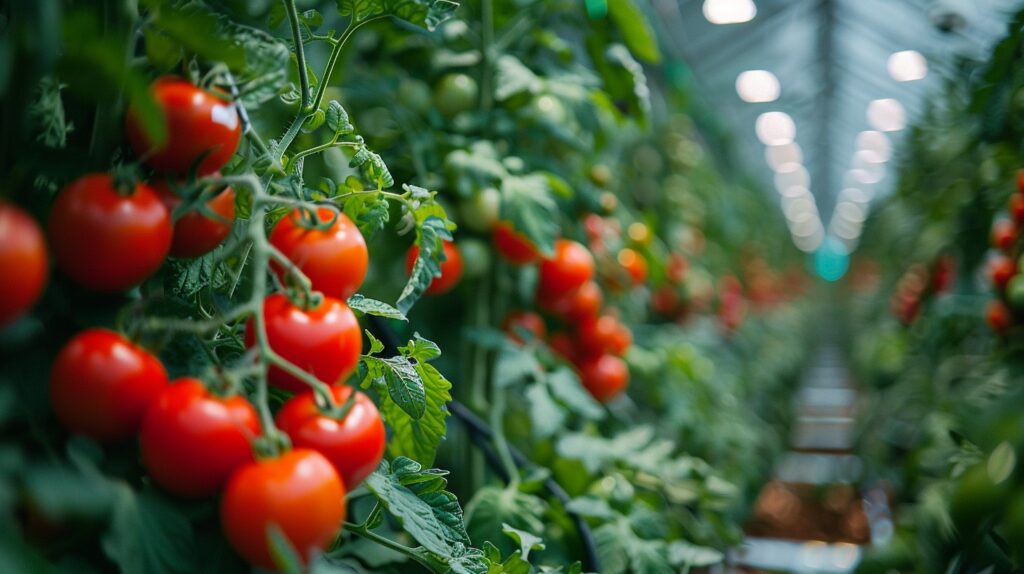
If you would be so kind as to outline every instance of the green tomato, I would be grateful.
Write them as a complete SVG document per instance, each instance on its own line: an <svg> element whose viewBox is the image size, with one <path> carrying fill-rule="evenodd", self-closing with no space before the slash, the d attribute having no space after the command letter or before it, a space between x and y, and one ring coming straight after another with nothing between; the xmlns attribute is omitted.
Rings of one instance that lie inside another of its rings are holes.
<svg viewBox="0 0 1024 574"><path fill-rule="evenodd" d="M499 191L491 186L475 192L468 198L462 201L460 205L461 225L471 230L482 233L489 232L498 221L501 201L501 195Z"/></svg>
<svg viewBox="0 0 1024 574"><path fill-rule="evenodd" d="M487 243L478 239L466 238L458 241L457 246L462 257L463 265L463 273L465 278L477 278L482 276L489 270L491 263L491 256L490 249Z"/></svg>
<svg viewBox="0 0 1024 574"><path fill-rule="evenodd" d="M434 90L434 105L445 118L451 118L461 113L472 110L477 102L479 89L476 80L466 74L456 73L450 73L441 78Z"/></svg>
<svg viewBox="0 0 1024 574"><path fill-rule="evenodd" d="M541 124L545 125L562 126L566 124L569 118L569 114L564 105L558 98L550 95L544 94L533 99L530 104L530 108L527 112L529 116L533 118Z"/></svg>
<svg viewBox="0 0 1024 574"><path fill-rule="evenodd" d="M1007 284L1006 293L1008 301L1013 308L1018 309L1024 309L1024 274L1018 274L1013 276Z"/></svg>

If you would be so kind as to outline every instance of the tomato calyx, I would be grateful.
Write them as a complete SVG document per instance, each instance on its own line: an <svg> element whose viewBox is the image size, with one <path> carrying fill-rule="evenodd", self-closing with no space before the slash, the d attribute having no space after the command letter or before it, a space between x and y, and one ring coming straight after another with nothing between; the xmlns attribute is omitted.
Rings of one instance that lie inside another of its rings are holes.
<svg viewBox="0 0 1024 574"><path fill-rule="evenodd" d="M313 390L318 411L322 414L328 417L339 421L343 421L355 405L357 396L357 392L351 392L344 402L339 404L335 402L331 392L328 389L318 388Z"/></svg>
<svg viewBox="0 0 1024 574"><path fill-rule="evenodd" d="M295 217L296 211L289 212L286 216L292 219L295 224L306 230L325 232L330 230L335 224L340 214L334 206L322 206L318 204L316 208L311 208L303 206L298 208L299 218ZM321 220L318 214L318 207L327 207L331 214L331 218Z"/></svg>
<svg viewBox="0 0 1024 574"><path fill-rule="evenodd" d="M274 427L263 429L263 434L252 441L252 446L254 455L257 460L265 460L274 459L279 457L292 449L292 444L290 439L287 434Z"/></svg>
<svg viewBox="0 0 1024 574"><path fill-rule="evenodd" d="M109 171L113 190L121 197L130 197L134 195L137 189L138 185L142 180L138 171L138 166L134 165L117 165Z"/></svg>

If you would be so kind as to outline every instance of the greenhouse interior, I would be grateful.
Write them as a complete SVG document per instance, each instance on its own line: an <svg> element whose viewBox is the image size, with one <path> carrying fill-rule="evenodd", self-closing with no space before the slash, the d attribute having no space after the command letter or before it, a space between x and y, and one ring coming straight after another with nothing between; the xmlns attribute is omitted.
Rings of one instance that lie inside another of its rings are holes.
<svg viewBox="0 0 1024 574"><path fill-rule="evenodd" d="M0 574L417 574L1024 573L1024 385L1024 242L1024 0L10 0L0 10Z"/></svg>

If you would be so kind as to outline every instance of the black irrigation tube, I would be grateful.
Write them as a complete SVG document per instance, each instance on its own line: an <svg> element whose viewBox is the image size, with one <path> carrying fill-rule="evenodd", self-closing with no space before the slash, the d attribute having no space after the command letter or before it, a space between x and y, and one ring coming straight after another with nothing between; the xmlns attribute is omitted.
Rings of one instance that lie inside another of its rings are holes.
<svg viewBox="0 0 1024 574"><path fill-rule="evenodd" d="M494 434L490 426L467 407L455 399L447 403L451 413L457 419L470 431L470 437L473 445L483 453L489 467L506 482L510 479L491 442ZM545 489L566 508L578 531L583 548L583 570L590 572L601 572L596 546L591 529L583 517L567 508L571 498L555 479L547 478L543 483ZM394 333L388 325L379 317L367 315L371 332L384 344L386 353L395 353L399 344ZM535 465L516 449L510 446L509 451L517 467L530 467Z"/></svg>

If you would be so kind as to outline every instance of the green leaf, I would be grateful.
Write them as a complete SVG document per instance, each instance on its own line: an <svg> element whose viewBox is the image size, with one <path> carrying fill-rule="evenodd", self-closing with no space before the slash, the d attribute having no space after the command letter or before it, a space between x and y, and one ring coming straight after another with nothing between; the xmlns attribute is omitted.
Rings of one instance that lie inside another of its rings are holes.
<svg viewBox="0 0 1024 574"><path fill-rule="evenodd" d="M61 91L66 87L51 76L46 76L39 83L35 100L29 108L29 115L36 129L38 141L53 149L60 149L66 146L68 134L73 131L73 124L67 121Z"/></svg>
<svg viewBox="0 0 1024 574"><path fill-rule="evenodd" d="M632 0L608 0L608 6L611 17L619 28L625 43L634 55L641 60L653 64L660 62L661 56L657 42L657 38L644 12L638 8Z"/></svg>
<svg viewBox="0 0 1024 574"><path fill-rule="evenodd" d="M196 294L206 288L217 289L227 284L230 278L223 264L219 262L216 251L197 258L187 259L173 259L169 261L164 279L165 288L173 295L182 299L189 300Z"/></svg>
<svg viewBox="0 0 1024 574"><path fill-rule="evenodd" d="M536 383L526 387L525 397L529 410L533 434L538 438L544 439L552 436L562 429L566 419L566 415L560 406L553 400L544 384Z"/></svg>
<svg viewBox="0 0 1024 574"><path fill-rule="evenodd" d="M455 0L337 0L338 11L341 15L350 17L356 22L363 22L370 18L387 15L433 30L440 24L451 17L453 13L459 6L459 2Z"/></svg>
<svg viewBox="0 0 1024 574"><path fill-rule="evenodd" d="M724 559L723 553L713 548L698 546L682 540L676 540L669 543L668 550L668 556L670 563L676 566L695 567L703 567L721 563Z"/></svg>
<svg viewBox="0 0 1024 574"><path fill-rule="evenodd" d="M403 411L409 417L415 420L422 418L426 410L426 391L417 371L406 356L398 356L385 359L373 357L367 357L363 359L367 369L364 381L382 383L387 392L387 397Z"/></svg>
<svg viewBox="0 0 1024 574"><path fill-rule="evenodd" d="M534 353L530 348L523 346L505 345L500 353L495 370L495 382L498 386L507 387L521 382L525 380L529 380L543 376L543 370Z"/></svg>
<svg viewBox="0 0 1024 574"><path fill-rule="evenodd" d="M552 254L555 241L560 231L558 207L551 194L547 178L541 174L531 174L524 176L508 176L502 181L501 188L502 197L501 218L510 222L515 229L532 241L545 254Z"/></svg>
<svg viewBox="0 0 1024 574"><path fill-rule="evenodd" d="M336 138L341 136L355 134L355 128L351 123L347 112L341 104L335 100L331 100L326 110L326 122L328 126L334 133Z"/></svg>
<svg viewBox="0 0 1024 574"><path fill-rule="evenodd" d="M602 569L602 574L626 574L629 564L629 553L627 545L631 542L633 537L632 532L627 532L629 527L623 528L623 521L613 521L599 527L593 531L595 544Z"/></svg>
<svg viewBox="0 0 1024 574"><path fill-rule="evenodd" d="M513 527L503 523L503 533L507 535L518 543L520 547L520 553L523 559L527 560L532 550L545 550L545 545L542 538L531 533Z"/></svg>
<svg viewBox="0 0 1024 574"><path fill-rule="evenodd" d="M394 186L394 180L382 158L379 154L370 150L366 147L362 145L356 152L350 161L349 167L359 169L362 176L369 182L379 189L385 189Z"/></svg>
<svg viewBox="0 0 1024 574"><path fill-rule="evenodd" d="M532 494L525 493L513 488L492 486L485 486L476 492L466 507L465 513L467 530L473 540L490 540L506 553L510 553L516 549L507 538L501 536L504 529L510 526L528 532L544 532L544 523L543 516L547 509L547 505L544 500Z"/></svg>
<svg viewBox="0 0 1024 574"><path fill-rule="evenodd" d="M505 101L517 95L525 93L530 94L536 94L543 89L543 80L514 56L508 55L503 55L495 62L494 95L495 99L500 102Z"/></svg>
<svg viewBox="0 0 1024 574"><path fill-rule="evenodd" d="M388 202L382 193L365 193L357 195L345 197L342 208L345 213L357 226L362 234L368 238L384 227L390 219L390 211Z"/></svg>
<svg viewBox="0 0 1024 574"><path fill-rule="evenodd" d="M435 217L431 217L422 222L417 228L416 244L419 248L419 252L411 270L409 279L398 299L396 306L401 312L406 314L427 289L435 277L439 277L441 273L440 264L444 255L442 240L452 240L451 233L445 220Z"/></svg>
<svg viewBox="0 0 1024 574"><path fill-rule="evenodd" d="M383 302L365 297L359 294L354 294L348 299L347 303L350 308L365 314L373 315L391 319L396 319L404 321L408 321L407 317L395 308Z"/></svg>
<svg viewBox="0 0 1024 574"><path fill-rule="evenodd" d="M565 405L571 410L588 419L599 420L605 416L606 411L582 386L576 373L568 368L562 367L550 373L546 380L551 395Z"/></svg>
<svg viewBox="0 0 1024 574"><path fill-rule="evenodd" d="M198 565L193 564L195 542L189 520L174 507L150 490L138 494L126 485L121 485L116 499L109 529L102 537L102 549L124 574L167 574L195 572Z"/></svg>
<svg viewBox="0 0 1024 574"><path fill-rule="evenodd" d="M282 574L302 574L303 570L302 562L296 551L279 526L273 523L268 526L267 531L268 543L271 556L275 564Z"/></svg>

